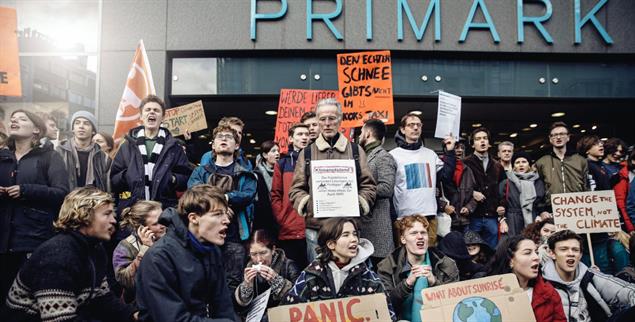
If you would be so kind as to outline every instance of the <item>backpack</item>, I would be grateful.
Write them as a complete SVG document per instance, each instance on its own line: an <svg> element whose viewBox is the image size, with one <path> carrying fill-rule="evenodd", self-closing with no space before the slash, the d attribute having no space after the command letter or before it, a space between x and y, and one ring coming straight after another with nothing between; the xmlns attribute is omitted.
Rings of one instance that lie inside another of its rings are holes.
<svg viewBox="0 0 635 322"><path fill-rule="evenodd" d="M361 176L361 170L359 158L359 147L355 142L351 142L352 153L355 164L357 183L359 190L359 179ZM306 174L310 173L311 151L311 147L312 143L303 149L305 161L305 182L306 186L308 186L308 176Z"/></svg>

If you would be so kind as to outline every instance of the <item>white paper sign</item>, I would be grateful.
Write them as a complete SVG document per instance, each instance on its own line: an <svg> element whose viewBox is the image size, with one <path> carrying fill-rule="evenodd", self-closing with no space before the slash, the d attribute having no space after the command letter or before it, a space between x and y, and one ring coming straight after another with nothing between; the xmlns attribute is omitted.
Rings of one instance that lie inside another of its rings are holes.
<svg viewBox="0 0 635 322"><path fill-rule="evenodd" d="M271 293L271 288L259 295L253 300L251 304L251 308L248 313L245 322L260 322L266 310L268 301Z"/></svg>
<svg viewBox="0 0 635 322"><path fill-rule="evenodd" d="M569 229L577 233L585 233L616 232L621 230L619 215L616 205L615 195L613 190L604 190L602 191L597 191L555 194L551 195L551 200L553 212L554 222L558 230Z"/></svg>
<svg viewBox="0 0 635 322"><path fill-rule="evenodd" d="M336 217L360 217L356 173L354 160L311 160L311 173L313 212L315 218Z"/></svg>
<svg viewBox="0 0 635 322"><path fill-rule="evenodd" d="M434 137L443 139L451 134L458 140L460 133L461 107L461 97L445 92L439 90L438 104L437 123Z"/></svg>

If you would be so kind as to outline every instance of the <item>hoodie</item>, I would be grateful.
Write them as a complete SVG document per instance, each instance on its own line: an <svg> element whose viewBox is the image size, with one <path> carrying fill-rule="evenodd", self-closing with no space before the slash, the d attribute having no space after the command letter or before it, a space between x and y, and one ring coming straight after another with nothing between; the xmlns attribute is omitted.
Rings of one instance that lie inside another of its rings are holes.
<svg viewBox="0 0 635 322"><path fill-rule="evenodd" d="M566 282L562 280L556 270L554 260L548 260L542 268L543 277L551 283L560 295L563 305L563 309L568 321L584 322L597 321L606 321L613 313L625 308L630 307L635 305L635 286L612 276L606 275L600 272L589 270L586 265L581 262L578 265L574 281Z"/></svg>
<svg viewBox="0 0 635 322"><path fill-rule="evenodd" d="M361 238L358 244L358 252L356 256L352 258L349 264L340 269L332 260L328 264L333 278L336 294L339 290L348 276L352 268L356 266L365 262L374 252L374 246L368 240Z"/></svg>

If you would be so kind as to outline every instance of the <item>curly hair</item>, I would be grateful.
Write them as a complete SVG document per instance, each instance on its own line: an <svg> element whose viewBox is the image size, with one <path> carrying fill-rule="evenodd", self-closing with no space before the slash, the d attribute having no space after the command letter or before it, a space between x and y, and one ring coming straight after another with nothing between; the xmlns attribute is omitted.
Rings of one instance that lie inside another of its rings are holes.
<svg viewBox="0 0 635 322"><path fill-rule="evenodd" d="M110 194L91 186L86 186L71 191L64 199L58 218L54 223L54 227L58 230L63 231L75 231L81 228L90 226L96 208L108 205L114 205L114 201Z"/></svg>
<svg viewBox="0 0 635 322"><path fill-rule="evenodd" d="M140 200L133 205L122 210L121 219L121 227L129 228L134 231L139 227L145 225L147 214L153 211L162 209L162 204L156 201L146 200Z"/></svg>
<svg viewBox="0 0 635 322"><path fill-rule="evenodd" d="M537 222L532 223L526 226L521 233L524 236L528 238L533 240L537 244L542 244L542 237L540 232L543 227L547 224L555 225L552 218L548 218L548 219Z"/></svg>
<svg viewBox="0 0 635 322"><path fill-rule="evenodd" d="M400 238L404 235L406 231L414 226L416 222L420 222L427 231L429 224L427 219L423 215L417 214L412 215L403 217L395 222L395 226L397 233L398 233L396 237Z"/></svg>

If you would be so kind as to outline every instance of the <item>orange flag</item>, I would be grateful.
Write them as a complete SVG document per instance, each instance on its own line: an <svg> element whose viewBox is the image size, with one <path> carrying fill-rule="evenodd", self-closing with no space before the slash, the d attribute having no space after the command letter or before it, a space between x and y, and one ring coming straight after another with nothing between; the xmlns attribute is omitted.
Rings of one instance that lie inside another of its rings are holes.
<svg viewBox="0 0 635 322"><path fill-rule="evenodd" d="M17 33L17 14L15 9L0 7L0 96L21 96L20 66L19 61Z"/></svg>
<svg viewBox="0 0 635 322"><path fill-rule="evenodd" d="M139 108L142 99L151 94L156 94L149 62L142 39L139 41L128 75L122 98L119 105L116 116L113 137L118 144L121 139L130 129L140 125L140 112Z"/></svg>

